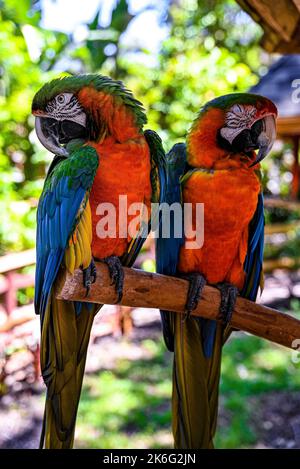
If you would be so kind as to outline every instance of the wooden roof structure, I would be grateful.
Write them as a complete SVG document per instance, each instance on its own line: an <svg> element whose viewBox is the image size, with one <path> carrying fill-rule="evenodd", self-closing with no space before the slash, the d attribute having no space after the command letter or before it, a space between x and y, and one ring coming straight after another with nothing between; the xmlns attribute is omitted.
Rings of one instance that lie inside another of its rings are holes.
<svg viewBox="0 0 300 469"><path fill-rule="evenodd" d="M300 82L296 82L300 77L300 41L300 0L236 0L239 5L251 16L253 20L261 26L264 32L260 45L269 53L289 54L282 57L270 67L269 71L251 91L269 97L277 105L279 113L277 123L277 134L283 139L290 139L293 143L294 163L292 168L293 176L291 195L294 199L300 198L300 164L299 159L300 137L300 105L299 101L300 93L296 92Z"/></svg>
<svg viewBox="0 0 300 469"><path fill-rule="evenodd" d="M265 96L271 99L276 105L278 109L277 129L277 133L280 139L292 141L293 146L294 162L292 170L293 176L291 187L291 195L293 199L299 199L300 195L300 164L299 159L300 137L300 54L289 54L283 56L272 65L266 75L261 78L257 85L251 88L251 92Z"/></svg>
<svg viewBox="0 0 300 469"><path fill-rule="evenodd" d="M300 54L289 54L282 57L271 65L266 75L261 78L257 85L251 88L251 92L265 96L272 100L276 105L278 109L277 132L279 136L283 138L290 137L300 137Z"/></svg>
<svg viewBox="0 0 300 469"><path fill-rule="evenodd" d="M257 23L264 29L264 35L261 42L262 47L269 53L279 53L283 54L300 53L300 0L237 0L237 2L253 19Z"/></svg>
<svg viewBox="0 0 300 469"><path fill-rule="evenodd" d="M261 42L262 47L269 53L273 53L288 54L282 57L270 67L269 71L251 91L255 93L267 96L277 105L279 112L279 117L277 123L277 130L280 137L300 137L300 104L293 98L296 88L300 86L300 82L294 82L300 79L300 48L300 0L236 0L239 5L251 16L253 20L261 26L264 32Z"/></svg>

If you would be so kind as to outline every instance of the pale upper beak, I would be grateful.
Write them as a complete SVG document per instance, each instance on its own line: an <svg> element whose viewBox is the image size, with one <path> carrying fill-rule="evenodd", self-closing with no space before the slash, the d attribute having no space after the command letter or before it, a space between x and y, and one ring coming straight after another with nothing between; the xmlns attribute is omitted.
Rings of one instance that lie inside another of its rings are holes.
<svg viewBox="0 0 300 469"><path fill-rule="evenodd" d="M55 129L51 129L51 127L46 125L47 119L40 116L35 116L35 128L37 136L43 146L52 153L61 156L68 156L68 152L65 147L60 144L58 139L58 135L55 131Z"/></svg>
<svg viewBox="0 0 300 469"><path fill-rule="evenodd" d="M35 114L35 127L38 138L44 147L51 152L60 156L68 156L69 153L67 149L68 145L71 141L77 140L85 141L88 137L88 133L86 123L86 115L83 111L69 116L57 118L45 113L39 112Z"/></svg>
<svg viewBox="0 0 300 469"><path fill-rule="evenodd" d="M259 136L257 140L258 148L258 152L255 160L250 167L254 166L264 159L269 153L273 145L276 138L276 121L274 115L266 115L262 120L263 125L263 129Z"/></svg>

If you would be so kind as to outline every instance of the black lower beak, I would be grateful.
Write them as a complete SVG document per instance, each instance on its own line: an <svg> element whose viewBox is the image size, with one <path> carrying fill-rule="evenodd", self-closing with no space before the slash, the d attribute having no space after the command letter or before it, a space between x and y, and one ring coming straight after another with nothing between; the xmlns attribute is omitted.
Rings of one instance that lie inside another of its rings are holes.
<svg viewBox="0 0 300 469"><path fill-rule="evenodd" d="M86 128L83 126L79 124L72 121L66 120L62 120L64 121L59 121L58 126L58 135L59 143L63 144L67 144L69 142L74 139L84 139L88 137Z"/></svg>
<svg viewBox="0 0 300 469"><path fill-rule="evenodd" d="M67 156L68 152L64 145L67 145L71 140L78 139L86 140L88 137L87 129L83 126L75 122L68 120L64 120L60 121L52 118L36 116L36 133L43 146L51 152L58 155Z"/></svg>
<svg viewBox="0 0 300 469"><path fill-rule="evenodd" d="M261 131L257 137L257 141L258 151L255 161L251 164L250 168L251 167L257 164L263 160L269 153L272 147L276 137L276 124L275 119L273 115L268 115L261 120L262 124Z"/></svg>

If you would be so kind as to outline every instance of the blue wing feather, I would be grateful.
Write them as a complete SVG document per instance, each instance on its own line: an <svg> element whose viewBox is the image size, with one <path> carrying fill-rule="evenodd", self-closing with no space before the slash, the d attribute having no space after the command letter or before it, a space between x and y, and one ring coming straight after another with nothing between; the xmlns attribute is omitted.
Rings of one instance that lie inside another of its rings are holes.
<svg viewBox="0 0 300 469"><path fill-rule="evenodd" d="M98 157L96 151L90 147L83 147L64 160L59 159L57 165L51 165L51 173L47 176L43 192L39 202L37 217L37 231L36 244L37 258L35 288L35 309L37 314L41 314L42 320L52 287L63 259L65 249L78 221L78 212L90 189L98 166Z"/></svg>
<svg viewBox="0 0 300 469"><path fill-rule="evenodd" d="M52 286L60 267L69 238L72 233L78 211L86 193L86 189L80 188L76 190L72 189L73 197L67 198L62 198L60 204L57 204L52 217L50 216L51 208L49 213L47 207L48 198L42 199L41 211L45 213L39 222L37 241L37 264L36 277L35 302L36 312L42 315L44 313ZM57 218L55 215L62 210L62 225L57 225ZM63 225L63 229L59 228Z"/></svg>
<svg viewBox="0 0 300 469"><path fill-rule="evenodd" d="M172 276L176 274L180 248L184 241L182 228L182 237L175 237L174 222L174 212L170 212L170 237L164 239L160 225L159 235L156 242L156 269L158 273ZM181 143L173 146L167 156L167 187L164 201L171 206L174 203L182 203L181 196L181 190L180 179L185 170L186 164L186 148L185 144ZM170 313L165 311L161 311L162 324L164 339L169 350L174 351L174 341L170 321ZM162 213L161 225L168 222Z"/></svg>
<svg viewBox="0 0 300 469"><path fill-rule="evenodd" d="M252 301L256 300L261 278L263 265L264 237L264 214L263 195L261 192L258 197L258 202L256 211L252 220L249 226L249 230L248 249L244 265L244 269L246 273L246 278L244 287L241 293L242 296Z"/></svg>

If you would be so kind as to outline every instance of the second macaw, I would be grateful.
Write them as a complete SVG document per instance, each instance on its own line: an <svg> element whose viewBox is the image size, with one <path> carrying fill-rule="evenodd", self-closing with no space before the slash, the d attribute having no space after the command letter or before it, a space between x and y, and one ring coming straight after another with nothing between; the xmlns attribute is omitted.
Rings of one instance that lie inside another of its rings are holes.
<svg viewBox="0 0 300 469"><path fill-rule="evenodd" d="M39 203L37 217L37 256L35 298L35 310L41 317L41 368L47 391L41 446L45 443L46 448L70 448L73 444L76 415L80 396L90 332L94 317L101 305L56 300L55 285L59 269L64 267L71 273L80 267L83 271L83 281L87 294L96 280L95 259L105 262L108 266L112 280L116 287L117 301L121 299L123 282L123 265L132 265L150 229L151 202L159 202L164 198L165 158L160 138L152 131L142 131L147 119L140 104L122 83L100 75L82 75L53 80L42 87L33 100L32 111L36 119L36 132L42 144L56 156L50 166ZM119 210L120 197L126 196L128 209L133 204L143 204L137 234L124 233L124 229L137 214L133 212L124 220ZM101 237L97 228L104 203L115 207L114 234Z"/></svg>
<svg viewBox="0 0 300 469"><path fill-rule="evenodd" d="M212 448L217 419L220 372L222 345L230 333L230 319L237 294L255 301L262 276L264 225L263 198L258 164L270 151L276 136L276 107L270 100L254 94L236 93L217 98L206 104L200 112L187 136L187 146L180 144L175 145L168 156L167 203L179 202L192 204L194 226L197 203L204 203L204 245L189 250L185 237L175 237L172 229L170 239L157 239L157 270L161 273L189 278L190 286L186 307L187 314L184 319L178 314L161 311L166 346L174 353L172 411L173 434L176 448ZM201 292L206 282L217 286L221 292L220 314L224 323L189 316L201 297Z"/></svg>

